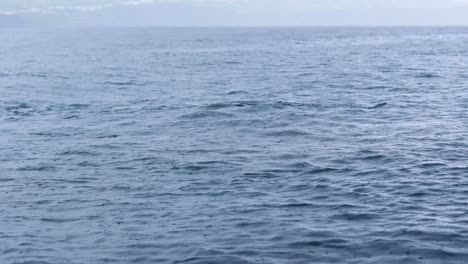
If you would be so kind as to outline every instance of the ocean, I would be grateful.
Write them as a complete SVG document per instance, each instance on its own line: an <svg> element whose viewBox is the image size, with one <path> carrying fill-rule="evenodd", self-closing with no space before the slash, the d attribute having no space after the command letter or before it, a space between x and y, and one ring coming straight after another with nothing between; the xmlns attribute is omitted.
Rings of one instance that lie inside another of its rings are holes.
<svg viewBox="0 0 468 264"><path fill-rule="evenodd" d="M422 27L410 28L72 28L0 29L0 262L24 264L101 263L273 264L326 263L372 264L377 263L466 264L468 258L468 28Z"/></svg>

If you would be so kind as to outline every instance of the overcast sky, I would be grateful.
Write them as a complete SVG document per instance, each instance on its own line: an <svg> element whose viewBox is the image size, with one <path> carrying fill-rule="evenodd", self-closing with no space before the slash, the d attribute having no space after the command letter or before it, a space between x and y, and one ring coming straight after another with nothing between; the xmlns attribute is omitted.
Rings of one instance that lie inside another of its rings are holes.
<svg viewBox="0 0 468 264"><path fill-rule="evenodd" d="M405 25L468 25L468 0L0 0L0 14L12 17L29 15L49 17L73 13L73 17L98 23L100 16L106 18L108 23L112 23L129 24L135 23L153 25L202 25L206 26L233 25L317 25Z"/></svg>

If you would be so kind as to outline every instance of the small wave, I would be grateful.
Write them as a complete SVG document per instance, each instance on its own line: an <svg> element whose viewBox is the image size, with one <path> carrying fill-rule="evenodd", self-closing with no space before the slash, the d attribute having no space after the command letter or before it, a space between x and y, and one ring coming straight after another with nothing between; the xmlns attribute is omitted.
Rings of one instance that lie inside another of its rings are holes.
<svg viewBox="0 0 468 264"><path fill-rule="evenodd" d="M45 131L43 132L34 132L30 133L30 135L39 136L56 137L66 137L71 136L71 134L56 132L49 132Z"/></svg>
<svg viewBox="0 0 468 264"><path fill-rule="evenodd" d="M79 162L77 165L81 167L100 167L101 165L97 163L93 163L88 161L82 161L84 162Z"/></svg>
<svg viewBox="0 0 468 264"><path fill-rule="evenodd" d="M100 139L109 138L116 138L120 136L116 134L103 134L102 135L98 135L94 138Z"/></svg>
<svg viewBox="0 0 468 264"><path fill-rule="evenodd" d="M222 161L206 161L204 162L195 162L195 163L183 166L175 166L171 169L176 170L197 171L220 168L225 169L226 169L226 166L230 166L234 164Z"/></svg>
<svg viewBox="0 0 468 264"><path fill-rule="evenodd" d="M19 72L21 73L17 73L16 76L21 77L25 77L42 78L49 78L50 76L48 74L44 73L33 73L23 72Z"/></svg>
<svg viewBox="0 0 468 264"><path fill-rule="evenodd" d="M58 153L58 155L63 156L75 156L73 155L80 156L97 156L100 154L96 152L94 152L83 150L69 150L67 151L66 151Z"/></svg>
<svg viewBox="0 0 468 264"><path fill-rule="evenodd" d="M52 262L37 260L29 261L31 260L25 260L27 261L22 261L21 264L53 264Z"/></svg>
<svg viewBox="0 0 468 264"><path fill-rule="evenodd" d="M310 175L326 173L336 172L339 171L339 170L335 168L330 168L327 167L323 168L318 168L310 170L305 171L303 174Z"/></svg>
<svg viewBox="0 0 468 264"><path fill-rule="evenodd" d="M344 213L339 213L333 216L333 218L338 219L352 221L358 221L373 220L377 218L378 216L377 214L369 213L356 213L346 212Z"/></svg>
<svg viewBox="0 0 468 264"><path fill-rule="evenodd" d="M243 258L234 256L213 256L209 257L195 257L187 258L183 260L173 262L173 264L216 264L220 263L239 264L253 264L254 262L249 261Z"/></svg>
<svg viewBox="0 0 468 264"><path fill-rule="evenodd" d="M436 74L430 73L421 73L419 74L414 75L414 77L419 78L428 78L426 79L435 78L440 78L442 77Z"/></svg>
<svg viewBox="0 0 468 264"><path fill-rule="evenodd" d="M63 223L79 221L79 219L69 218L55 218L46 217L39 219L43 222L52 223Z"/></svg>
<svg viewBox="0 0 468 264"><path fill-rule="evenodd" d="M88 104L82 104L74 103L76 104L71 104L64 106L68 109L73 109L71 110L78 109L83 109L88 108L92 105Z"/></svg>
<svg viewBox="0 0 468 264"><path fill-rule="evenodd" d="M369 86L364 88L364 89L369 90L376 90L387 89L390 87L383 85L377 85L375 86Z"/></svg>
<svg viewBox="0 0 468 264"><path fill-rule="evenodd" d="M233 163L224 161L203 161L195 163L201 165L218 166L223 166L234 165Z"/></svg>
<svg viewBox="0 0 468 264"><path fill-rule="evenodd" d="M370 109L374 109L381 108L388 105L388 103L386 102L381 102L383 103L379 103L373 106L367 108Z"/></svg>
<svg viewBox="0 0 468 264"><path fill-rule="evenodd" d="M224 61L224 64L231 65L241 65L242 63L243 62L235 61Z"/></svg>
<svg viewBox="0 0 468 264"><path fill-rule="evenodd" d="M316 207L316 205L311 203L301 202L297 202L293 203L289 203L276 205L270 205L271 207L288 208L297 208L312 207Z"/></svg>
<svg viewBox="0 0 468 264"><path fill-rule="evenodd" d="M277 137L289 137L304 136L311 135L307 132L306 132L298 130L281 130L283 131L278 131L265 133L266 136Z"/></svg>
<svg viewBox="0 0 468 264"><path fill-rule="evenodd" d="M231 95L244 94L248 94L248 92L244 91L231 91L227 93L227 95Z"/></svg>
<svg viewBox="0 0 468 264"><path fill-rule="evenodd" d="M418 166L418 167L426 169L427 168L433 168L448 167L448 165L444 163L434 162L429 162L427 163L423 163Z"/></svg>
<svg viewBox="0 0 468 264"><path fill-rule="evenodd" d="M325 106L320 103L312 102L302 103L304 102L285 101L277 101L272 104L272 106L275 108L279 108L281 109L290 107L295 108L303 108L310 109L321 108Z"/></svg>
<svg viewBox="0 0 468 264"><path fill-rule="evenodd" d="M164 245L152 243L140 243L136 244L132 244L128 246L129 248L138 249L159 249L163 247L164 247Z"/></svg>
<svg viewBox="0 0 468 264"><path fill-rule="evenodd" d="M26 109L30 109L33 107L29 104L24 102L13 102L3 108L8 111L21 110Z"/></svg>
<svg viewBox="0 0 468 264"><path fill-rule="evenodd" d="M314 240L310 241L301 241L289 243L288 246L291 248L306 248L315 247L319 247L323 245L323 242Z"/></svg>
<svg viewBox="0 0 468 264"><path fill-rule="evenodd" d="M181 116L184 119L194 119L213 118L231 118L235 115L226 113L214 111L199 111L199 112L188 114Z"/></svg>
<svg viewBox="0 0 468 264"><path fill-rule="evenodd" d="M53 171L57 170L57 167L48 165L38 165L36 166L26 166L16 169L19 171L40 171L38 172L47 171Z"/></svg>
<svg viewBox="0 0 468 264"><path fill-rule="evenodd" d="M122 82L116 81L110 81L102 83L105 85L118 86L142 86L140 87L146 86L152 83L148 82L140 82L132 80L133 81L120 81Z"/></svg>
<svg viewBox="0 0 468 264"><path fill-rule="evenodd" d="M387 157L384 155L371 155L363 157L362 156L361 160L369 161L380 160L384 159Z"/></svg>
<svg viewBox="0 0 468 264"><path fill-rule="evenodd" d="M60 182L74 184L85 184L90 182L89 180L83 179L62 179L64 180L60 180Z"/></svg>
<svg viewBox="0 0 468 264"><path fill-rule="evenodd" d="M407 195L410 197L420 197L427 196L429 193L428 192L418 191L416 192L414 192Z"/></svg>
<svg viewBox="0 0 468 264"><path fill-rule="evenodd" d="M81 117L78 115L71 115L63 117L63 119L68 120L73 119L77 119Z"/></svg>
<svg viewBox="0 0 468 264"><path fill-rule="evenodd" d="M223 102L210 104L206 106L205 107L205 108L210 109L217 110L219 109L239 107L256 106L261 104L261 102L255 101L235 101L231 102Z"/></svg>
<svg viewBox="0 0 468 264"><path fill-rule="evenodd" d="M288 167L296 169L300 169L315 168L316 166L308 162L298 162L288 165ZM302 156L294 155L289 158L293 159L297 158ZM284 159L283 157L282 159Z"/></svg>
<svg viewBox="0 0 468 264"><path fill-rule="evenodd" d="M248 101L237 101L225 102L213 103L203 107L212 110L217 110L227 108L238 108L249 107L253 110L261 111L262 110L275 109L298 108L311 109L325 107L321 104L312 102L304 103L289 101L278 101L274 102L266 101L259 101L252 100Z"/></svg>
<svg viewBox="0 0 468 264"><path fill-rule="evenodd" d="M14 179L12 178L0 178L0 182L7 182L14 181Z"/></svg>
<svg viewBox="0 0 468 264"><path fill-rule="evenodd" d="M5 255L13 253L20 251L21 251L21 249L15 248L6 248L8 249L4 249L2 252L3 255ZM2 238L1 236L0 239Z"/></svg>
<svg viewBox="0 0 468 264"><path fill-rule="evenodd" d="M302 73L296 75L299 77L304 77L315 76L318 74L314 73L310 72L311 73Z"/></svg>
<svg viewBox="0 0 468 264"><path fill-rule="evenodd" d="M128 170L126 171L130 170L134 170L136 169L135 167L123 166L116 166L118 167L114 167L118 170Z"/></svg>
<svg viewBox="0 0 468 264"><path fill-rule="evenodd" d="M248 172L243 174L243 176L250 178L275 178L280 176L278 175L273 173L267 172Z"/></svg>
<svg viewBox="0 0 468 264"><path fill-rule="evenodd" d="M227 108L233 107L237 106L232 104L226 103L214 103L216 104L211 104L206 106L205 108L210 109L217 110ZM237 105L238 107L242 107L244 105Z"/></svg>

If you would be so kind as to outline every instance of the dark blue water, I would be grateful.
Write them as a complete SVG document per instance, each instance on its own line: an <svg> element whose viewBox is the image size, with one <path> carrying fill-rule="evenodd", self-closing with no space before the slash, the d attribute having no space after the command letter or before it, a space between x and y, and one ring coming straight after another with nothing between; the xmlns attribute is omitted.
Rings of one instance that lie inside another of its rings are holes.
<svg viewBox="0 0 468 264"><path fill-rule="evenodd" d="M196 29L1 29L0 49L0 262L40 264L85 263L275 263L422 263L427 264L468 263L468 28L450 28Z"/></svg>

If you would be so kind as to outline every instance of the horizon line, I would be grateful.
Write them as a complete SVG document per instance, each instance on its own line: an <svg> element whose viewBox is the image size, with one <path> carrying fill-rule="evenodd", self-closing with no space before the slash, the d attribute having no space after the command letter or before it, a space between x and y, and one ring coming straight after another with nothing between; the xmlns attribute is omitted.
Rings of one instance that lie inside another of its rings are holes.
<svg viewBox="0 0 468 264"><path fill-rule="evenodd" d="M2 26L0 28L71 28L166 28L170 29L175 28L186 29L195 28L269 28L468 28L468 24L435 24L431 25L419 24L384 24L380 25L364 24L354 24L332 25L110 25L103 24L99 25L24 25Z"/></svg>

